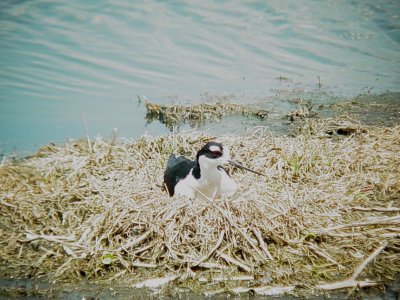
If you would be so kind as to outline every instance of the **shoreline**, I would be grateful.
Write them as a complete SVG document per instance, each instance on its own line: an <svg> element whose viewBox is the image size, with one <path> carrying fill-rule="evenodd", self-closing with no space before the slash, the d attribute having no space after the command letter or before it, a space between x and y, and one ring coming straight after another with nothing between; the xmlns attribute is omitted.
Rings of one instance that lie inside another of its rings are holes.
<svg viewBox="0 0 400 300"><path fill-rule="evenodd" d="M241 105L236 96L211 95L200 103L195 103L191 105L186 105L190 111L194 111L200 116L203 112L197 108L203 104L210 106L216 105L218 112L202 118L191 118L187 112L176 114L171 119L177 119L178 123L173 122L169 124L178 127L182 125L182 130L193 130L204 131L214 135L223 135L232 133L243 134L247 129L257 126L267 126L272 134L278 136L295 134L300 122L306 118L328 118L346 114L354 115L363 125L384 126L391 127L400 124L400 92L390 92L379 94L366 93L350 98L334 98L323 93L319 94L318 90L303 94L295 90L284 90L277 92L276 96L256 100L250 105ZM20 150L16 149L11 152L0 152L0 165L5 159L18 160L32 155L48 144L60 144L72 140L80 140L90 138L82 136L56 142L51 141L40 146L35 146L36 150ZM168 127L165 115L154 114L151 110L147 109L147 113L142 121L149 123L158 122ZM112 138L118 138L116 129L110 129ZM140 98L138 104L143 104L147 101ZM174 105L166 106L174 109ZM322 102L317 98L323 98ZM222 103L222 109L218 106ZM287 103L282 106L282 102ZM154 104L159 107L162 105Z"/></svg>

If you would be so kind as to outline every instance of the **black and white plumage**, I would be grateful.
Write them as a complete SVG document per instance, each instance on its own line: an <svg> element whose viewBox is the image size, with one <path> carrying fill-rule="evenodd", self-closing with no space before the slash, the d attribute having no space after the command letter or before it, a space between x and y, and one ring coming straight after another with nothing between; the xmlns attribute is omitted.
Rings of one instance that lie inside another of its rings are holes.
<svg viewBox="0 0 400 300"><path fill-rule="evenodd" d="M177 157L173 154L169 158L164 175L164 184L170 196L177 195L187 196L193 198L200 194L201 195L211 199L220 195L225 196L233 195L237 189L237 185L222 166L228 163L240 168L248 170L260 175L263 175L230 160L230 156L229 149L216 142L209 142L198 152L195 161L190 160L181 156Z"/></svg>

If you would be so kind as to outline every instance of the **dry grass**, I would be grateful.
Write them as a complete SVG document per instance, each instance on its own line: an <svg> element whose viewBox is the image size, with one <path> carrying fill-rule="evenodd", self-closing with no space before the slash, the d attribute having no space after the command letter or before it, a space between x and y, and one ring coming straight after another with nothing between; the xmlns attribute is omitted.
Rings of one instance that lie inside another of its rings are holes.
<svg viewBox="0 0 400 300"><path fill-rule="evenodd" d="M263 109L255 108L249 105L228 103L220 101L215 103L202 103L191 105L161 105L154 103L152 103L146 100L145 105L147 112L146 119L150 122L157 120L171 128L174 126L187 121L191 125L195 126L206 122L207 121L216 121L221 120L222 117L229 115L238 115L255 116L261 118L266 118L269 112Z"/></svg>
<svg viewBox="0 0 400 300"><path fill-rule="evenodd" d="M232 158L268 176L262 177L232 169L232 175L240 187L238 193L230 198L211 201L206 199L169 198L160 188L164 168L169 155L173 151L193 158L199 148L214 137L191 133L153 138L147 136L137 140L104 141L98 137L89 144L81 141L46 146L34 156L19 164L4 162L0 169L0 265L3 273L36 276L68 281L83 277L90 280L119 278L133 282L141 281L135 286L187 286L211 294L223 291L243 292L250 290L260 294L292 292L309 293L322 290L374 285L390 282L400 269L400 127L388 128L364 127L345 118L331 120L309 120L298 137L274 137L261 127L255 128L243 136L224 136L216 139L231 147ZM337 139L331 138L344 126L352 129L347 136ZM149 278L159 278L151 281L143 281Z"/></svg>

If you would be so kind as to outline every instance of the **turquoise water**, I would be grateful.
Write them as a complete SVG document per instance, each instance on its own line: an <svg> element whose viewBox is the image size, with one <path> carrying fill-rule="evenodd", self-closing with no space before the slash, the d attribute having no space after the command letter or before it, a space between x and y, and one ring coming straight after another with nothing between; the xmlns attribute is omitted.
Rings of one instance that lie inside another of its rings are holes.
<svg viewBox="0 0 400 300"><path fill-rule="evenodd" d="M196 102L206 93L218 95L242 95L244 101L275 95L277 89L299 89L303 91L315 89L319 76L325 90L336 96L353 96L371 88L373 92L400 91L400 1L355 0L351 1L326 0L232 1L131 1L127 0L69 1L19 1L1 0L0 5L0 153L7 153L15 149L20 152L29 151L50 141L61 142L69 137L78 138L86 134L83 118L87 121L88 135L110 136L113 128L118 128L120 135L126 137L137 137L146 132L153 134L165 133L166 129L159 123L146 124L144 106L137 103L137 95L143 95L155 102L168 103L178 99L182 102ZM277 80L281 76L290 80Z"/></svg>

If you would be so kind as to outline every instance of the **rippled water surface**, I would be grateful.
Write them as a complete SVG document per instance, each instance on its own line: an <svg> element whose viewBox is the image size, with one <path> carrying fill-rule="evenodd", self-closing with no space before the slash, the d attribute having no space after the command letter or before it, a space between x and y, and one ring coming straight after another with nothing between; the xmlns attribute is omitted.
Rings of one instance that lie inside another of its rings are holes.
<svg viewBox="0 0 400 300"><path fill-rule="evenodd" d="M145 108L137 103L135 95L141 95L160 103L169 103L175 98L184 102L197 101L206 93L242 95L244 101L273 95L277 89L299 87L304 90L316 88L319 77L326 91L337 96L352 96L371 88L376 94L387 90L399 91L400 78L400 2L396 0L388 1L363 0L345 1L330 0L228 1L131 1L125 0L71 1L18 1L2 0L0 4L0 152L7 152L14 148L24 151L52 140L62 141L69 137L81 137L87 133L82 119L86 119L89 135L100 134L107 137L115 126L123 137L137 137L147 131L156 134L166 132L162 125L154 123L146 127L144 119Z"/></svg>

